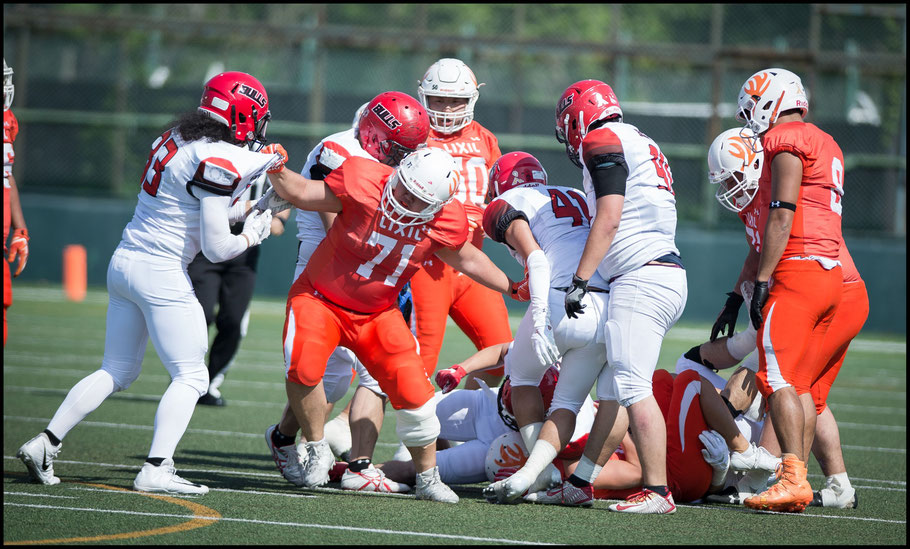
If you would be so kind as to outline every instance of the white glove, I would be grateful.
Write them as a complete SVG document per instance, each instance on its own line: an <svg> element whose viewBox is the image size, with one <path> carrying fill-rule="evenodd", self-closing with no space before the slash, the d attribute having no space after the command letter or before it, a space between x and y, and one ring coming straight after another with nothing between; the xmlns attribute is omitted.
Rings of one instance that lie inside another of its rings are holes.
<svg viewBox="0 0 910 549"><path fill-rule="evenodd" d="M712 482L712 486L717 486L723 483L729 468L730 462L730 456L727 444L723 437L717 431L711 430L705 430L698 437L705 447L701 452L704 459L714 470Z"/></svg>
<svg viewBox="0 0 910 549"><path fill-rule="evenodd" d="M553 335L553 332L548 320L548 311L544 310L534 312L534 331L530 338L536 355L541 365L552 366L560 360L560 354Z"/></svg>
<svg viewBox="0 0 910 549"><path fill-rule="evenodd" d="M272 216L271 211L267 210L263 212L255 211L250 214L245 221L242 233L249 241L249 247L257 246L269 236L271 229L271 222Z"/></svg>
<svg viewBox="0 0 910 549"><path fill-rule="evenodd" d="M280 197L275 191L274 187L270 187L266 193L259 199L255 206L256 211L264 211L269 210L274 215L292 207L292 204L288 201Z"/></svg>

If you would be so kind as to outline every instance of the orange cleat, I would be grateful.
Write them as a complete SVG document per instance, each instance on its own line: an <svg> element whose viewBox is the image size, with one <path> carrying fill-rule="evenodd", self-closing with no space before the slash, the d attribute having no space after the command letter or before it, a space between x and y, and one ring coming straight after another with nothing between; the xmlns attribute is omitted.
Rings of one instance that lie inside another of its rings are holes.
<svg viewBox="0 0 910 549"><path fill-rule="evenodd" d="M764 492L748 498L744 502L745 506L758 510L767 510L781 512L803 512L805 508L813 500L813 494L811 486L807 480L807 466L791 454L785 454L779 469L779 481Z"/></svg>

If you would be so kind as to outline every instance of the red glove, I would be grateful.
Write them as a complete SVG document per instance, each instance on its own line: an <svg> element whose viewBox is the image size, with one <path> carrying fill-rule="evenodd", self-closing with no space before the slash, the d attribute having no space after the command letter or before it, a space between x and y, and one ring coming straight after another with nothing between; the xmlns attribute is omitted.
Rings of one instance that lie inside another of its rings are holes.
<svg viewBox="0 0 910 549"><path fill-rule="evenodd" d="M13 263L18 255L19 260L19 264L13 276L17 278L26 266L29 253L28 244L29 236L26 228L14 229L8 252L8 262Z"/></svg>
<svg viewBox="0 0 910 549"><path fill-rule="evenodd" d="M277 173L281 171L288 160L288 154L282 145L276 143L265 147L259 152L266 154L279 154L281 158L274 162L267 171L269 173Z"/></svg>
<svg viewBox="0 0 910 549"><path fill-rule="evenodd" d="M436 383L441 389L443 394L446 394L455 388L466 374L466 371L461 366L457 364L449 368L437 372L435 379Z"/></svg>
<svg viewBox="0 0 910 549"><path fill-rule="evenodd" d="M512 283L510 296L515 300L521 302L526 302L530 300L530 294L529 279L527 270L526 268L524 277L521 281Z"/></svg>

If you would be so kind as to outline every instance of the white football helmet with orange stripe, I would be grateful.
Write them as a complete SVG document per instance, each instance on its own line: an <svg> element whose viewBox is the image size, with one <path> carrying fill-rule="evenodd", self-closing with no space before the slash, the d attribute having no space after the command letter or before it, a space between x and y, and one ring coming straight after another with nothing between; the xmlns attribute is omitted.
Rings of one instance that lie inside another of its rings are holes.
<svg viewBox="0 0 910 549"><path fill-rule="evenodd" d="M809 104L805 90L799 77L793 72L779 68L770 68L755 73L743 85L738 97L738 108L736 119L743 123L758 136L768 130L782 112L793 109L801 109L803 118L808 114Z"/></svg>
<svg viewBox="0 0 910 549"><path fill-rule="evenodd" d="M385 185L380 202L383 215L392 222L404 227L422 224L429 221L454 197L461 180L459 165L451 155L444 150L435 148L424 148L411 153L404 157ZM400 185L406 192L397 190Z"/></svg>
<svg viewBox="0 0 910 549"><path fill-rule="evenodd" d="M708 157L708 178L710 183L718 186L715 196L722 206L734 212L741 212L753 199L757 191L763 163L763 152L754 150L757 139L751 129L747 128L731 128L717 136L709 148Z"/></svg>

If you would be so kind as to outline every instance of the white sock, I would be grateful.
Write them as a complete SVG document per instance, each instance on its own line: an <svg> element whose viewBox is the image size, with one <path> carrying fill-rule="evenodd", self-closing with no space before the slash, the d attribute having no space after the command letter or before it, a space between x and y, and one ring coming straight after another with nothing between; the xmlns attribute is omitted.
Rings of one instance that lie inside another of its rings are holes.
<svg viewBox="0 0 910 549"><path fill-rule="evenodd" d="M573 475L592 484L602 470L602 466L597 465L585 456L582 457L573 473Z"/></svg>
<svg viewBox="0 0 910 549"><path fill-rule="evenodd" d="M826 477L826 487L829 487L839 495L851 487L850 481L846 472L837 474ZM833 487L834 482L839 486L839 490Z"/></svg>
<svg viewBox="0 0 910 549"><path fill-rule="evenodd" d="M538 440L534 445L530 455L524 466L519 471L521 474L529 477L532 481L538 477L544 470L555 458L558 452L550 443L545 440Z"/></svg>
<svg viewBox="0 0 910 549"><path fill-rule="evenodd" d="M526 448L529 450L533 449L538 438L540 432L542 428L543 422L536 422L520 427L519 431Z"/></svg>
<svg viewBox="0 0 910 549"><path fill-rule="evenodd" d="M58 439L62 440L70 430L83 420L86 416L99 407L102 402L115 391L115 383L113 377L106 371L99 369L79 381L68 393L65 399L58 409L47 427Z"/></svg>
<svg viewBox="0 0 910 549"><path fill-rule="evenodd" d="M193 388L181 382L171 382L161 399L155 416L154 431L149 457L172 458L178 444L189 424L200 394Z"/></svg>

